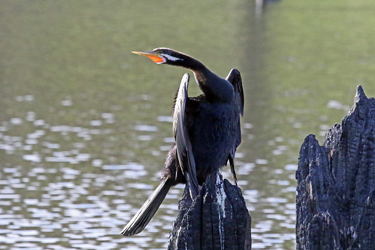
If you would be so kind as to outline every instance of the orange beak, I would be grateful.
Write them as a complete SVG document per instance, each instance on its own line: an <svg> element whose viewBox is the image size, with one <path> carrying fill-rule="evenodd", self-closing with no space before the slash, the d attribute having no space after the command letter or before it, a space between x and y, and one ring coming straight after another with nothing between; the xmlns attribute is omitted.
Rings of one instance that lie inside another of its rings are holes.
<svg viewBox="0 0 375 250"><path fill-rule="evenodd" d="M156 53L152 51L146 51L142 52L138 51L132 51L132 53L139 55L146 56L152 60L154 62L158 64L160 64L166 61L165 60L163 57Z"/></svg>

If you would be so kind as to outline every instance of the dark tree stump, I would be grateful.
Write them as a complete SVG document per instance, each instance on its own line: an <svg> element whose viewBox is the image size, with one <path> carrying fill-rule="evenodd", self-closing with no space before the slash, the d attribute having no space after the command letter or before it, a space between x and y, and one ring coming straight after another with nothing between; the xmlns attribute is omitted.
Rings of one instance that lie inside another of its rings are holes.
<svg viewBox="0 0 375 250"><path fill-rule="evenodd" d="M375 99L366 97L361 86L358 86L354 105L347 116L342 121L342 125L336 124L328 131L323 147L319 145L314 135L307 136L300 150L300 155L296 177L298 181L297 194L297 224L296 229L298 250L327 249L375 249L375 109Z"/></svg>
<svg viewBox="0 0 375 250"><path fill-rule="evenodd" d="M205 250L234 250L251 249L251 218L247 210L241 189L231 184L226 180L223 181L221 174L217 173L208 176L197 198L192 202L189 193L188 188L185 188L183 196L179 203L179 213L170 236L169 245L168 249Z"/></svg>

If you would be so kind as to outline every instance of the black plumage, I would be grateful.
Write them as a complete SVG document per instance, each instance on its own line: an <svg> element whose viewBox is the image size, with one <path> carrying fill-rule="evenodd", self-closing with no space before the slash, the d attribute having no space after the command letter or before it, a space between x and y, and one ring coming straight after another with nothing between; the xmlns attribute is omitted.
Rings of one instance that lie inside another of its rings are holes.
<svg viewBox="0 0 375 250"><path fill-rule="evenodd" d="M198 195L198 184L202 185L209 174L214 173L229 162L236 184L237 180L234 168L234 160L236 149L241 142L240 115L243 115L244 101L241 76L238 70L232 69L226 79L218 77L197 60L183 53L167 48L158 48L150 52L132 52L136 54L147 56L157 64L167 64L187 68L193 71L196 81L204 94L196 97L188 97L189 74L184 74L175 101L173 117L173 130L175 142L166 159L165 167L162 173L162 182L133 218L125 227L121 233L125 236L129 236L139 233L144 229L159 207L171 187L179 183L188 183L190 194L193 199Z"/></svg>

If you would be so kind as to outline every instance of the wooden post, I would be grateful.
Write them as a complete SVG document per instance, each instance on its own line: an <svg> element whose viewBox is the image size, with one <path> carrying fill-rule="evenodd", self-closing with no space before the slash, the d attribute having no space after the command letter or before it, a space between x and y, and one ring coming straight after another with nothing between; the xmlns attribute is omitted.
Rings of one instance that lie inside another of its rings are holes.
<svg viewBox="0 0 375 250"><path fill-rule="evenodd" d="M375 99L366 97L361 86L358 86L354 105L347 116L343 119L341 125L336 124L328 132L323 146L319 145L314 135L307 136L300 150L300 155L296 177L298 181L297 194L297 224L296 229L298 250L324 249L328 250L337 249L375 249Z"/></svg>
<svg viewBox="0 0 375 250"><path fill-rule="evenodd" d="M182 249L187 250L246 250L251 249L251 218L248 212L241 190L237 187L229 183L229 181L223 179L220 173L216 173L208 176L199 193L196 199L192 202L187 188L185 188L183 196L179 203L179 213L170 236L169 245L168 250Z"/></svg>

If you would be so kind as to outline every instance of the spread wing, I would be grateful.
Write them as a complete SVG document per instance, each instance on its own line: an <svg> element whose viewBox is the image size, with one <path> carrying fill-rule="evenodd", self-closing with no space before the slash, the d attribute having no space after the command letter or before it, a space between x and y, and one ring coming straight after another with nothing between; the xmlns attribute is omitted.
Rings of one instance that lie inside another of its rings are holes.
<svg viewBox="0 0 375 250"><path fill-rule="evenodd" d="M226 79L228 81L233 85L235 94L235 98L237 105L239 109L239 113L243 116L244 108L244 96L242 84L242 79L240 73L237 69L232 69L228 75Z"/></svg>
<svg viewBox="0 0 375 250"><path fill-rule="evenodd" d="M240 73L237 69L232 69L228 75L226 79L228 81L233 85L235 96L235 102L238 108L238 112L243 116L244 108L244 96L242 84L242 79ZM237 179L234 166L234 161L236 149L240 144L241 142L241 135L240 118L238 115L238 118L236 126L236 143L233 147L228 157L230 164L231 171L233 175L236 184L237 186Z"/></svg>
<svg viewBox="0 0 375 250"><path fill-rule="evenodd" d="M189 74L185 73L181 81L175 104L173 116L173 131L177 148L177 156L180 167L185 176L189 189L192 200L195 198L198 193L198 183L197 179L195 162L189 137L186 127L185 116L186 103L188 98L188 94Z"/></svg>
<svg viewBox="0 0 375 250"><path fill-rule="evenodd" d="M239 115L240 113L242 117L243 116L244 108L244 96L242 84L242 79L240 73L237 69L232 69L228 75L226 79L228 81L233 85L235 96L235 103L237 104ZM241 141L241 134L240 119L239 116L237 121L236 138L236 144L232 154L233 159L234 159L234 155L236 148L240 145Z"/></svg>

